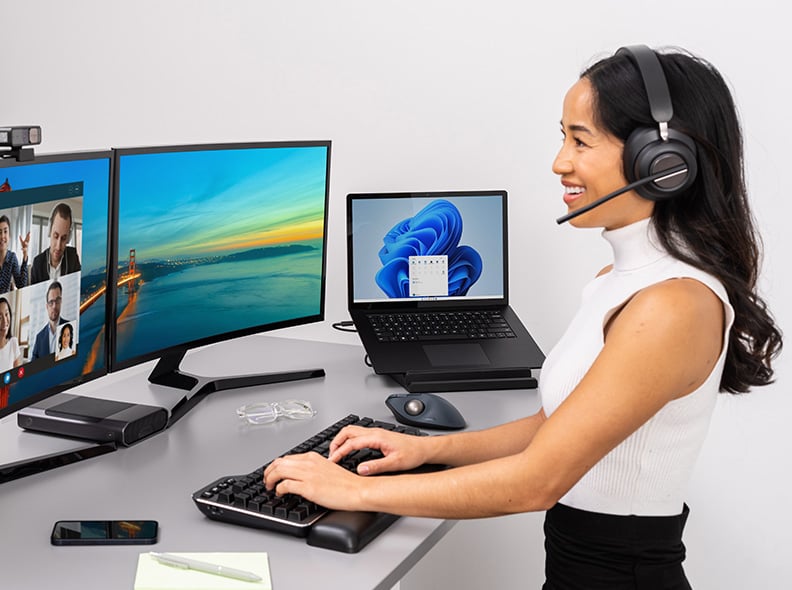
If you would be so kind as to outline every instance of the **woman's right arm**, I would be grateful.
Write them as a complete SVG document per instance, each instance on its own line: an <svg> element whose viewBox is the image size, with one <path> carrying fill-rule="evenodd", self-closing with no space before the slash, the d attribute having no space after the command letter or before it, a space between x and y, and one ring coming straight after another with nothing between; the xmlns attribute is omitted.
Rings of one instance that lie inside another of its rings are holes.
<svg viewBox="0 0 792 590"><path fill-rule="evenodd" d="M384 454L383 458L361 463L358 468L358 474L366 475L407 470L428 463L456 466L468 465L518 453L528 446L536 432L546 419L543 408L537 414L484 430L445 435L422 437L400 434L378 429L347 427L336 436L330 447L330 460L337 462L353 451L364 448L378 449Z"/></svg>

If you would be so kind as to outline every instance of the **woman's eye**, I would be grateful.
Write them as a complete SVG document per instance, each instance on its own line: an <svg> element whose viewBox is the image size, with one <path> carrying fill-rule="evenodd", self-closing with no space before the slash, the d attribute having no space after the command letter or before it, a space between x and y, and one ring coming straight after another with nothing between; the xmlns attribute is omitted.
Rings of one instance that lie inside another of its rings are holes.
<svg viewBox="0 0 792 590"><path fill-rule="evenodd" d="M573 135L570 138L575 147L587 147L586 143ZM561 136L561 141L562 143L566 142L568 138L567 134L562 131Z"/></svg>

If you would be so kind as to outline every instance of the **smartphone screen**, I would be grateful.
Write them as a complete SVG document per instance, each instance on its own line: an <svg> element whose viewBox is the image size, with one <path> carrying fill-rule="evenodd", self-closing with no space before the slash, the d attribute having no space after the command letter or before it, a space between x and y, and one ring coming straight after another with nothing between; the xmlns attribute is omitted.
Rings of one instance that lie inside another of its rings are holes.
<svg viewBox="0 0 792 590"><path fill-rule="evenodd" d="M77 521L59 521L55 523L51 537L51 544L56 545L79 545L132 544L151 544L156 543L158 535L158 522L151 520L99 520L93 521L79 520Z"/></svg>

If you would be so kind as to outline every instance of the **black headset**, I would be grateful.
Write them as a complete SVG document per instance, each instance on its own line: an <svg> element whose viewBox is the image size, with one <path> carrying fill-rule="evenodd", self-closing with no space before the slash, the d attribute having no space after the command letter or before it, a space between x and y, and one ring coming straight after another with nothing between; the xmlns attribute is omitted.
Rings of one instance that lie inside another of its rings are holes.
<svg viewBox="0 0 792 590"><path fill-rule="evenodd" d="M666 78L659 60L655 52L645 45L621 47L616 54L626 54L638 67L646 89L652 118L658 123L658 127L639 127L632 132L625 143L623 155L625 176L630 183L635 182L657 173L684 165L685 168L675 174L639 186L636 190L640 196L653 201L668 199L679 195L692 185L697 173L696 145L692 138L679 131L668 128L668 122L673 118L673 108Z"/></svg>

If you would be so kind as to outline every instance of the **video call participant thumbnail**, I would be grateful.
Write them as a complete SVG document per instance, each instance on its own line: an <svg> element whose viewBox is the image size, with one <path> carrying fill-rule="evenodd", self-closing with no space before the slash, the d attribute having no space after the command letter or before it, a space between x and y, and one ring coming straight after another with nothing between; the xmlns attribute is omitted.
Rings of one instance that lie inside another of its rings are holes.
<svg viewBox="0 0 792 590"><path fill-rule="evenodd" d="M30 279L32 284L52 280L56 280L62 276L82 270L78 254L75 247L67 245L71 238L73 223L71 207L65 203L58 203L51 213L49 225L49 247L37 255L33 260Z"/></svg>
<svg viewBox="0 0 792 590"><path fill-rule="evenodd" d="M48 317L48 321L41 330L37 333L33 350L31 360L45 357L57 351L57 339L59 326L70 321L61 317L62 295L62 286L58 281L54 281L47 290L45 303Z"/></svg>

